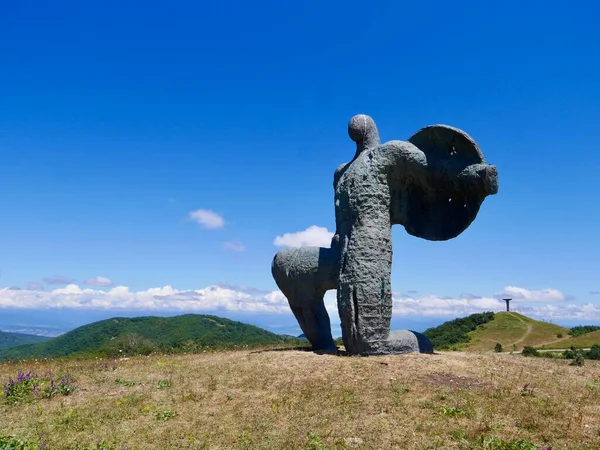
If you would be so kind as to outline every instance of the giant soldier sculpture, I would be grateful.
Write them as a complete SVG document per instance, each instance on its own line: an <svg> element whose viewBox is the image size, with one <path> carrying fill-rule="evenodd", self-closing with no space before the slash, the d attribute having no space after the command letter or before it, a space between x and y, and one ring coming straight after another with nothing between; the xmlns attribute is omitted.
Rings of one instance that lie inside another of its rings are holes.
<svg viewBox="0 0 600 450"><path fill-rule="evenodd" d="M276 254L272 264L272 274L314 350L332 352L337 350L332 338L330 321L323 300L326 290L336 289L344 345L349 354L385 354L434 351L430 341L422 334L406 330L390 332L392 310L391 275L392 254L391 225L402 224L409 234L432 241L452 239L462 233L474 220L486 196L496 194L498 189L497 170L495 166L487 165L477 144L463 131L443 125L434 125L422 129L407 141L390 141L381 145L375 122L367 115L357 115L351 119L348 128L350 137L356 144L356 152L351 162L339 166L334 175L336 231L329 248L307 247L282 249Z"/></svg>

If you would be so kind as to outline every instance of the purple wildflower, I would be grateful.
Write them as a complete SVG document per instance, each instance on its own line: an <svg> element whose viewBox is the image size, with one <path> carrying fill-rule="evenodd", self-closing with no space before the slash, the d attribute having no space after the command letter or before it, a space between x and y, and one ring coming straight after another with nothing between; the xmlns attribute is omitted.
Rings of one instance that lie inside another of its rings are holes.
<svg viewBox="0 0 600 450"><path fill-rule="evenodd" d="M27 373L20 371L18 371L17 378L17 382L23 382L28 381L32 379L32 375L31 371L28 371Z"/></svg>

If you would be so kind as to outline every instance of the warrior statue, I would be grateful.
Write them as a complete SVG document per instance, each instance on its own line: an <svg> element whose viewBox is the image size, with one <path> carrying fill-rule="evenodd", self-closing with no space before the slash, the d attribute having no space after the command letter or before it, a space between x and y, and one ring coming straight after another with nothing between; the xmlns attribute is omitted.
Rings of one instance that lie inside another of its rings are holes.
<svg viewBox="0 0 600 450"><path fill-rule="evenodd" d="M462 233L474 220L484 199L498 192L497 167L486 164L479 148L472 138L463 131L444 125L434 125L421 129L407 141L390 141L381 145L375 122L367 115L357 115L350 120L348 130L350 137L356 144L356 153L351 161L338 167L334 174L335 210L336 231L329 248L311 247L281 249L275 256L272 265L272 274L314 350L326 352L338 351L332 338L330 320L323 301L326 290L337 289L337 302L341 323L344 348L351 354L386 354L434 351L430 341L422 334L407 330L390 331L393 304L391 284L392 244L391 225L402 224L409 234L432 241L452 239Z"/></svg>

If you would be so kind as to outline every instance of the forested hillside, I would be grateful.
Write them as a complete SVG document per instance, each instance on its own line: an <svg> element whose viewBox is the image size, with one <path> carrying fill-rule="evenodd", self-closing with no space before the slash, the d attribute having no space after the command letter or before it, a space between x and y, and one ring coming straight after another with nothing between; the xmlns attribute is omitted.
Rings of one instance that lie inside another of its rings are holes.
<svg viewBox="0 0 600 450"><path fill-rule="evenodd" d="M90 354L113 356L136 354L148 354L154 351L170 352L193 351L203 348L229 348L246 346L251 347L280 344L295 341L294 338L278 335L255 326L214 316L191 314L173 317L112 318L83 326L43 343L20 346L0 351L0 360L31 358L51 358L63 356Z"/></svg>
<svg viewBox="0 0 600 450"><path fill-rule="evenodd" d="M26 344L39 343L47 341L51 338L48 337L38 336L34 335L18 333L0 331L0 350Z"/></svg>
<svg viewBox="0 0 600 450"><path fill-rule="evenodd" d="M435 350L441 350L448 349L459 344L467 344L469 341L469 333L477 329L477 327L493 320L494 316L494 312L485 312L483 313L473 314L469 316L448 321L437 327L427 329L424 333L432 342Z"/></svg>

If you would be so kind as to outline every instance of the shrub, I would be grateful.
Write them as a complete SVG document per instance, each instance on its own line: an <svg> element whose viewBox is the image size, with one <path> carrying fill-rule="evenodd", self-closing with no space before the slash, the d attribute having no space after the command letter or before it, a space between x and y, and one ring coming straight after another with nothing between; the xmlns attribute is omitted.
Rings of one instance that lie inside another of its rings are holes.
<svg viewBox="0 0 600 450"><path fill-rule="evenodd" d="M166 410L162 411L157 411L154 416L156 420L165 421L171 420L172 418L176 417L176 413L170 410Z"/></svg>
<svg viewBox="0 0 600 450"><path fill-rule="evenodd" d="M43 447L40 445L35 443L23 441L22 440L12 436L6 436L4 437L0 436L0 450L38 450Z"/></svg>
<svg viewBox="0 0 600 450"><path fill-rule="evenodd" d="M573 346L571 346L571 347L563 352L563 357L566 359L574 359L579 356L584 356L583 351Z"/></svg>
<svg viewBox="0 0 600 450"><path fill-rule="evenodd" d="M509 441L505 441L497 437L493 437L490 439L483 441L483 449L488 450L540 450L540 446L528 440ZM541 448L544 450L551 450L551 447L545 447L545 446Z"/></svg>
<svg viewBox="0 0 600 450"><path fill-rule="evenodd" d="M590 350L587 354L587 358L593 360L600 360L600 345L596 344L593 344Z"/></svg>
<svg viewBox="0 0 600 450"><path fill-rule="evenodd" d="M532 356L537 357L535 356L539 356L539 352L534 348L530 346L525 346L522 351L522 355L527 357Z"/></svg>
<svg viewBox="0 0 600 450"><path fill-rule="evenodd" d="M501 353L503 350L503 348L501 344L500 343L496 343L494 349L495 352L497 353Z"/></svg>
<svg viewBox="0 0 600 450"><path fill-rule="evenodd" d="M157 350L154 343L148 339L135 334L127 334L118 337L111 341L109 345L105 349L106 355L110 357L126 357L138 355L148 355Z"/></svg>
<svg viewBox="0 0 600 450"><path fill-rule="evenodd" d="M583 366L584 364L584 359L583 355L580 354L576 356L570 364L570 365L575 366Z"/></svg>
<svg viewBox="0 0 600 450"><path fill-rule="evenodd" d="M556 337L560 339L564 336L563 335L562 333L559 333L555 336L558 336Z"/></svg>
<svg viewBox="0 0 600 450"><path fill-rule="evenodd" d="M307 447L305 448L308 450L329 450L329 447L328 447L324 444L319 436L315 433L310 432L312 433L309 433L309 443Z"/></svg>
<svg viewBox="0 0 600 450"><path fill-rule="evenodd" d="M163 389L171 387L172 384L170 379L164 379L158 381L156 387L159 389Z"/></svg>

